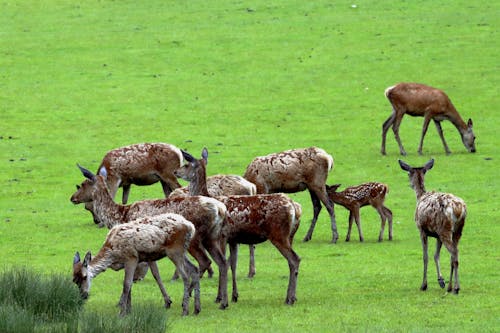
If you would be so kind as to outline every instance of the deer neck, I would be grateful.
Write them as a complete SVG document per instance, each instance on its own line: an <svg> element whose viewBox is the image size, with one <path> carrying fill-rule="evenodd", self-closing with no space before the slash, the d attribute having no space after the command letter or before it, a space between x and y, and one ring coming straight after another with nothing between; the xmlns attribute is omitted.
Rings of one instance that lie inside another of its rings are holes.
<svg viewBox="0 0 500 333"><path fill-rule="evenodd" d="M468 127L464 120L463 120L459 114L455 109L449 116L449 118L450 122L454 125L461 135L462 135L466 132Z"/></svg>
<svg viewBox="0 0 500 333"><path fill-rule="evenodd" d="M110 257L109 250L108 252L107 248L103 248L95 257L93 257L88 266L88 274L91 279L95 277L99 274L103 272L111 265L112 261Z"/></svg>
<svg viewBox="0 0 500 333"><path fill-rule="evenodd" d="M113 201L107 187L104 182L105 181L98 180L98 183L94 191L93 196L93 206L94 212L99 222L105 224L109 229L113 226L121 223L128 207L128 206L119 205Z"/></svg>
<svg viewBox="0 0 500 333"><path fill-rule="evenodd" d="M204 164L200 162L200 164L196 171L195 175L191 181L190 182L188 187L190 195L194 195L209 196L207 185L206 176L206 169Z"/></svg>

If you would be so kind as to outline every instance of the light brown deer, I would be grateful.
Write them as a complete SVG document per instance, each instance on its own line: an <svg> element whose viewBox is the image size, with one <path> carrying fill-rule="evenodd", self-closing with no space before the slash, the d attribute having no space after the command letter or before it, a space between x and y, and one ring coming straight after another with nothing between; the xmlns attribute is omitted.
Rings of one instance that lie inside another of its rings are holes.
<svg viewBox="0 0 500 333"><path fill-rule="evenodd" d="M235 175L225 175L219 174L217 175L210 176L206 178L208 192L211 197L237 195L256 195L256 186L241 176ZM248 277L251 278L255 275L256 270L255 267L255 245L249 245L249 270ZM187 186L174 190L170 195L170 197L185 196L189 195L189 190ZM174 172L177 177L182 177L175 172Z"/></svg>
<svg viewBox="0 0 500 333"><path fill-rule="evenodd" d="M348 232L346 237L346 241L350 240L351 231L354 220L358 229L360 242L364 242L364 239L361 227L360 214L360 208L365 206L370 205L376 209L381 218L381 229L379 235L378 241L382 243L386 221L388 221L389 227L389 240L392 240L393 236L393 232L392 214L391 210L384 205L385 198L388 191L388 187L386 184L375 182L368 182L360 185L349 187L340 192L336 192L340 184L336 184L331 186L326 185L326 190L330 199L336 204L341 205L349 210L349 223Z"/></svg>
<svg viewBox="0 0 500 333"><path fill-rule="evenodd" d="M443 243L451 255L451 268L448 292L453 291L453 293L458 294L460 287L458 275L458 243L461 237L467 213L466 205L462 199L453 195L448 193L430 192L426 192L424 182L424 177L427 171L431 169L434 164L434 160L432 159L422 167L414 168L399 159L399 164L403 170L408 172L410 183L416 194L417 202L415 216L415 221L420 234L423 250L423 261L424 265L423 280L420 290L427 290L428 241L429 236L437 238L437 245L434 257L436 266L439 284L441 288L445 288L445 282L441 274L440 265L440 250Z"/></svg>
<svg viewBox="0 0 500 333"><path fill-rule="evenodd" d="M324 150L316 147L312 147L301 149L294 149L255 158L247 167L244 177L245 178L256 185L258 194L271 193L293 193L302 191L308 189L310 194L313 206L314 212L310 227L303 241L310 241L312 236L319 213L321 209L321 202L325 206L330 216L332 233L332 243L336 242L338 237L333 204L327 196L325 185L329 172L333 167L334 161L331 155L327 154Z"/></svg>
<svg viewBox="0 0 500 333"><path fill-rule="evenodd" d="M182 165L183 161L182 155L180 149L173 145L164 143L141 143L118 148L112 150L106 153L96 173L104 166L108 172L106 181L112 198L114 198L119 187L123 187L122 203L127 204L131 185L150 185L160 181L165 197L168 197L171 192L180 186L173 172Z"/></svg>
<svg viewBox="0 0 500 333"><path fill-rule="evenodd" d="M301 211L301 207L283 194L270 194L268 195L234 196L221 196L217 197L227 208L226 219L221 232L224 236L223 243L229 244L230 254L229 258L232 274L233 286L232 299L235 303L238 299L238 293L236 279L236 272L238 244L257 244L269 240L288 261L289 269L289 282L285 303L291 305L296 302L296 288L300 259L292 248L293 238L299 226ZM189 162L176 172L177 175L190 182L188 187L191 195L209 195L206 183L206 166L208 158L208 152L205 147L202 152L202 158L198 160L183 150L184 159Z"/></svg>
<svg viewBox="0 0 500 333"><path fill-rule="evenodd" d="M447 155L451 153L445 140L441 125L441 121L448 120L456 127L460 134L463 143L467 150L472 153L476 152L475 143L475 136L473 132L473 124L470 118L466 124L462 119L449 98L443 91L426 85L415 83L400 83L386 89L385 94L392 106L393 112L389 118L383 123L382 130L382 139L381 154L386 155L386 136L388 129L392 126L393 131L400 150L400 155L406 155L399 134L399 129L402 119L405 114L412 116L424 117L424 122L418 152L421 156L422 153L423 141L431 119L435 124Z"/></svg>
<svg viewBox="0 0 500 333"><path fill-rule="evenodd" d="M228 265L220 243L223 222L226 214L226 207L219 201L208 197L196 196L137 201L130 205L122 205L115 203L111 197L106 184L106 169L102 167L98 176L86 169L79 166L82 173L86 178L71 197L71 201L75 204L84 203L90 203L93 210L94 219L110 228L118 224L126 223L145 216L153 216L168 213L174 213L179 214L193 223L196 229L195 235L189 246L189 253L198 261L200 275L210 268L211 261L206 254L206 250L219 267L219 288L217 298L221 309L225 309L228 305L227 286L227 277Z"/></svg>
<svg viewBox="0 0 500 333"><path fill-rule="evenodd" d="M197 269L189 260L186 255L186 251L195 233L194 225L178 214L163 214L158 216L140 218L129 223L115 226L109 231L104 244L98 254L94 258L88 251L82 263L78 252L74 255L73 266L73 281L77 284L84 299L88 298L92 279L109 268L116 270L125 269L125 274L122 293L119 304L121 308L121 315L129 314L131 307L131 294L133 274L139 262L144 262L148 263L162 293L166 308L170 307L171 301L162 283L156 261L167 256L174 263L184 282L184 293L182 305L182 314L187 316L190 296L193 289L195 296L195 315L201 311L199 278Z"/></svg>

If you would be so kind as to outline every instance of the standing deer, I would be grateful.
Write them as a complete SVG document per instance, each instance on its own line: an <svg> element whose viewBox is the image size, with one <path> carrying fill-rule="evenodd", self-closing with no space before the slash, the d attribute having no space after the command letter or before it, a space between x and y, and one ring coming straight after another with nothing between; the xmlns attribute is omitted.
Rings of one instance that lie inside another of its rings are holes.
<svg viewBox="0 0 500 333"><path fill-rule="evenodd" d="M125 269L125 274L122 293L119 304L121 308L121 315L129 314L131 307L131 294L133 274L139 262L147 262L156 280L164 298L166 308L170 307L171 301L162 283L156 261L167 256L174 263L184 282L184 293L182 305L183 315L188 315L189 298L193 288L195 292L195 315L200 312L200 301L199 278L197 269L189 260L186 255L186 251L195 233L194 225L178 214L163 214L158 216L140 218L129 223L115 226L109 231L104 244L98 254L94 258L88 251L82 263L78 252L74 255L73 266L73 281L77 284L84 299L88 298L92 279L109 268L116 270Z"/></svg>
<svg viewBox="0 0 500 333"><path fill-rule="evenodd" d="M399 128L404 115L424 117L424 122L418 152L421 156L424 138L431 120L435 123L437 130L447 154L451 153L445 140L441 125L441 121L448 120L452 122L459 132L463 143L467 150L472 153L476 152L475 143L475 137L473 131L473 124L470 118L466 124L462 119L449 98L443 91L426 85L415 83L400 83L386 89L385 94L393 108L393 112L389 118L383 123L382 130L382 139L381 154L386 155L386 136L388 129L392 126L393 131L400 150L400 155L407 155L404 149L399 136Z"/></svg>
<svg viewBox="0 0 500 333"><path fill-rule="evenodd" d="M255 158L247 167L244 177L245 178L256 185L258 194L283 192L284 193L293 193L302 191L308 188L314 209L313 218L309 229L303 241L310 241L312 236L319 213L321 209L321 202L325 206L330 216L332 233L332 243L336 243L338 237L333 204L327 196L325 185L329 172L333 167L334 161L331 155L327 154L324 150L316 147L309 147L311 148L289 150Z"/></svg>
<svg viewBox="0 0 500 333"><path fill-rule="evenodd" d="M160 181L166 198L171 192L180 186L173 172L182 165L183 161L182 155L180 149L171 144L161 143L141 143L114 149L106 153L96 173L104 166L108 172L107 183L112 198L114 198L119 187L123 187L122 203L127 204L131 185L150 185Z"/></svg>
<svg viewBox="0 0 500 333"><path fill-rule="evenodd" d="M392 211L384 205L385 197L388 192L388 185L376 182L369 182L360 185L349 187L340 192L336 192L340 184L336 184L331 186L326 185L326 190L330 199L336 204L341 205L349 210L349 223L348 232L346 237L346 241L350 241L350 236L353 223L354 220L358 229L360 241L363 243L364 239L361 227L360 214L360 208L365 206L370 205L376 209L381 218L381 229L379 235L378 241L382 243L386 220L388 220L389 228L389 240L392 240L393 235L392 230Z"/></svg>
<svg viewBox="0 0 500 333"><path fill-rule="evenodd" d="M206 178L208 194L212 197L236 195L256 195L256 186L241 176L235 175L225 175L219 174L217 175L210 176ZM249 270L248 277L251 278L255 275L255 245L249 245ZM188 187L183 187L175 190L170 194L170 197L183 196L189 195L189 191ZM174 171L175 175L180 178L181 176Z"/></svg>
<svg viewBox="0 0 500 333"><path fill-rule="evenodd" d="M434 161L433 158L422 167L414 168L399 159L399 164L403 170L408 172L410 183L416 194L417 202L415 216L415 221L420 234L423 250L423 260L424 264L423 281L421 287L423 291L427 289L428 242L428 236L437 238L437 245L434 257L436 266L439 284L442 289L446 286L440 270L440 250L443 243L451 255L451 266L450 279L448 287L448 292L453 291L453 293L458 294L460 287L458 275L458 243L461 237L462 231L467 213L464 201L460 198L448 193L430 192L426 192L424 182L425 173L433 167ZM455 281L453 286L453 277Z"/></svg>
<svg viewBox="0 0 500 333"><path fill-rule="evenodd" d="M113 201L106 185L106 169L102 167L98 176L86 169L80 166L81 173L87 178L70 198L74 204L85 203L90 203L96 220L110 228L118 224L126 223L145 216L153 216L168 213L174 213L179 214L193 223L197 231L189 246L189 253L199 262L199 271L201 276L206 270L211 270L210 265L211 261L206 254L207 250L219 268L219 288L217 298L221 309L225 309L228 305L227 286L227 277L228 265L220 243L222 225L226 214L226 207L220 202L212 198L197 196L193 196L182 198L172 198L138 201L130 205L120 205Z"/></svg>
<svg viewBox="0 0 500 333"><path fill-rule="evenodd" d="M229 244L230 254L229 258L232 274L233 287L232 299L235 303L238 298L236 275L238 244L257 244L269 240L288 261L289 269L289 282L285 303L291 305L296 302L296 288L300 259L292 248L293 238L299 226L301 211L301 206L293 201L285 195L281 194L234 196L223 196L217 197L227 208L226 218L222 229L224 248L225 243ZM202 157L199 161L183 150L184 159L189 162L176 172L177 175L190 182L188 187L191 195L209 195L206 183L206 166L208 159L208 152L205 147L202 152Z"/></svg>

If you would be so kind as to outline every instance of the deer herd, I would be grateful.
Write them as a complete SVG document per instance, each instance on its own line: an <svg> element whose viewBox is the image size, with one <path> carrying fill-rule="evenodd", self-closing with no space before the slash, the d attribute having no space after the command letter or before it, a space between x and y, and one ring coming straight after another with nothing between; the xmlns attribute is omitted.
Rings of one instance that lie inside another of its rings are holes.
<svg viewBox="0 0 500 333"><path fill-rule="evenodd" d="M250 251L249 278L255 275L254 246L268 239L288 262L289 276L285 303L291 305L296 301L297 278L301 259L292 247L302 214L302 206L285 194L308 190L313 206L313 217L304 241L310 241L323 204L329 213L332 235L331 243L336 243L339 237L334 210L334 203L349 209L349 223L346 241L350 240L352 224L356 223L360 241L364 241L359 212L361 207L371 205L380 214L381 226L378 241L382 243L386 221L388 224L388 239L393 240L393 213L383 204L389 189L387 185L379 182L370 182L337 191L341 184L326 185L327 178L334 165L334 158L323 149L316 147L288 150L254 158L248 165L243 177L236 175L216 175L207 177L208 150L204 148L199 159L173 145L164 143L141 143L111 150L104 157L95 174L78 164L84 180L71 197L71 202L75 204L83 203L97 225L107 227L109 231L102 247L95 256L87 252L82 262L79 252L75 254L73 262L73 281L77 284L84 299L88 297L92 279L108 268L125 271L122 294L119 303L121 315L125 315L131 311L131 291L133 282L141 280L150 270L160 289L167 309L172 303L164 287L156 261L168 256L177 268L174 277L181 277L184 287L182 314L189 314L189 302L194 290L194 314L200 313L200 278L206 272L210 278L213 274L212 259L218 270L218 292L215 300L221 309L228 308L228 269L232 274L232 302L238 302L236 269L239 244L248 244ZM424 269L421 290L427 290L428 236L435 237L437 241L435 260L439 285L443 289L446 285L441 274L439 256L442 243L451 254L451 268L448 291L457 294L460 288L458 273L458 246L467 213L464 201L449 193L425 192L424 176L434 165L433 158L422 167L412 167L399 159L400 168L408 173L410 184L415 191L417 200L415 220L422 241ZM438 89L415 83L401 83L387 89L385 93L393 108L393 113L383 124L381 153L385 155L386 133L391 125L402 156L406 154L399 137L399 126L404 114L425 117L418 153L422 155L422 144L430 119L434 121L447 154L451 152L445 142L440 122L447 119L457 127L467 151L475 152L474 135L472 131L472 119L464 122L445 93ZM131 185L149 185L161 182L165 198L139 201L127 205ZM122 204L116 203L114 199L119 187L123 187ZM190 184L183 188L178 181L179 177ZM196 264L187 257L189 252ZM226 247L230 248L226 259Z"/></svg>

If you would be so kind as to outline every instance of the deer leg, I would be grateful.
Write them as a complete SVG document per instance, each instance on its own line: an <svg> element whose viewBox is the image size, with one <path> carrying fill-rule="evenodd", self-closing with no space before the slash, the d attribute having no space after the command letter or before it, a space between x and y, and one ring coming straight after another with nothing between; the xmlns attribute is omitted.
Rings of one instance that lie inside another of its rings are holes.
<svg viewBox="0 0 500 333"><path fill-rule="evenodd" d="M157 283L163 296L164 300L164 304L165 308L170 308L170 306L172 302L165 289L159 273L159 272L156 260L151 262L148 262L151 272Z"/></svg>
<svg viewBox="0 0 500 333"><path fill-rule="evenodd" d="M255 268L255 246L254 244L250 244L249 247L249 270L248 277L250 278L254 277L256 271Z"/></svg>
<svg viewBox="0 0 500 333"><path fill-rule="evenodd" d="M424 119L424 123L423 125L421 137L418 150L418 154L421 155L422 155L422 151L424 138L426 134L431 118L430 116L425 116Z"/></svg>
<svg viewBox="0 0 500 333"><path fill-rule="evenodd" d="M135 282L143 280L148 271L148 263L144 262L140 262L137 267L134 273L134 277L133 281Z"/></svg>
<svg viewBox="0 0 500 333"><path fill-rule="evenodd" d="M309 190L311 199L313 206L313 219L312 219L310 227L306 235L303 240L305 242L310 241L312 237L312 234L314 230L316 222L322 207L320 202L318 198L314 192L310 191Z"/></svg>
<svg viewBox="0 0 500 333"><path fill-rule="evenodd" d="M436 265L436 269L438 278L438 282L441 288L444 288L445 286L445 282L442 276L440 266L440 252L442 245L441 239L437 238L436 245L436 251L434 256L434 260Z"/></svg>
<svg viewBox="0 0 500 333"><path fill-rule="evenodd" d="M230 252L229 261L230 259L230 264L232 275L232 288L233 286L232 295L232 300L233 302L237 302L238 298L238 294L236 278L237 259L238 253L238 244L236 243L229 243Z"/></svg>
<svg viewBox="0 0 500 333"><path fill-rule="evenodd" d="M386 207L384 206L382 206L382 208L384 212L384 214L388 221L389 227L389 240L392 240L393 238L393 218L392 211Z"/></svg>
<svg viewBox="0 0 500 333"><path fill-rule="evenodd" d="M185 262L184 258L185 258L184 254L180 251L173 251L168 254L169 258L174 264L178 273L181 277L183 281L184 290L183 294L182 309L182 315L188 315L189 311L189 302L190 286L189 277L186 271Z"/></svg>
<svg viewBox="0 0 500 333"><path fill-rule="evenodd" d="M218 303L220 302L220 309L224 309L228 307L228 296L227 292L228 280L227 273L228 275L228 264L225 255L225 244L220 245L218 240L213 240L205 246L213 259L218 266L219 270L219 274L218 293L215 302Z"/></svg>
<svg viewBox="0 0 500 333"><path fill-rule="evenodd" d="M447 292L453 291L454 294L458 294L460 289L460 287L458 277L458 250L457 243L449 241L448 242L444 242L445 245L448 251L449 251L451 255L450 266L451 266L450 273L450 279L447 291L449 291ZM454 287L453 289L453 278L455 278Z"/></svg>
<svg viewBox="0 0 500 333"><path fill-rule="evenodd" d="M127 315L131 309L131 290L133 282L133 277L137 264L137 260L131 260L125 264L125 273L122 294L119 303L120 309L121 307L120 314L122 316Z"/></svg>
<svg viewBox="0 0 500 333"><path fill-rule="evenodd" d="M191 255L195 258L198 263L199 267L199 273L201 277L205 271L208 271L209 276L212 276L213 271L210 267L211 261L208 257L206 252L202 244L199 239L195 237L191 242L188 250ZM174 273L173 279L175 277Z"/></svg>
<svg viewBox="0 0 500 333"><path fill-rule="evenodd" d="M406 151L405 151L400 138L399 133L399 129L402 119L403 115L402 114L399 118L396 114L396 110L395 112L394 110L395 114L394 118L395 117L392 127L394 134L396 140L398 144L400 152L400 154L405 156L406 155Z"/></svg>
<svg viewBox="0 0 500 333"><path fill-rule="evenodd" d="M386 221L387 218L384 210L383 206L379 207L376 207L376 209L379 214L381 218L381 229L379 235L378 241L381 242L383 241L383 238Z"/></svg>
<svg viewBox="0 0 500 333"><path fill-rule="evenodd" d="M437 130L443 144L445 150L447 155L451 154L451 152L445 140L443 132L440 121L434 120L434 122L436 126Z"/></svg>
<svg viewBox="0 0 500 333"><path fill-rule="evenodd" d="M388 130L393 123L395 118L395 113L393 110L393 112L389 118L383 123L382 128L382 136L381 153L384 155L386 155L386 137Z"/></svg>
<svg viewBox="0 0 500 333"><path fill-rule="evenodd" d="M421 290L424 291L427 289L427 275L428 255L428 238L424 231L420 231L421 240L423 251L423 279L421 287Z"/></svg>
<svg viewBox="0 0 500 333"><path fill-rule="evenodd" d="M288 239L286 238L280 241L272 240L271 241L277 248L283 256L287 259L289 266L289 281L285 303L289 305L293 305L296 300L296 291L298 272L299 271L300 257L294 252L289 243Z"/></svg>
<svg viewBox="0 0 500 333"><path fill-rule="evenodd" d="M352 228L354 218L353 213L352 211L349 211L349 219L348 230L346 238L346 242L350 241L351 230Z"/></svg>
<svg viewBox="0 0 500 333"><path fill-rule="evenodd" d="M338 239L338 235L335 216L334 209L334 204L329 198L326 192L326 188L324 184L320 190L314 190L314 192L317 198L321 201L326 208L329 214L331 222L332 236L332 243L336 243ZM313 193L310 188L309 190L311 194L312 193ZM319 215L319 210L318 213Z"/></svg>
<svg viewBox="0 0 500 333"><path fill-rule="evenodd" d="M194 290L194 315L198 314L201 310L200 293L200 284L199 280L200 278L198 270L196 266L192 264L190 260L185 255L184 257L184 261L186 270L189 272L189 276L191 281L190 287L189 285L188 295L191 294L192 290Z"/></svg>
<svg viewBox="0 0 500 333"><path fill-rule="evenodd" d="M122 202L123 205L127 204L130 191L131 185L129 184L127 185L123 185Z"/></svg>
<svg viewBox="0 0 500 333"><path fill-rule="evenodd" d="M361 226L360 215L360 211L358 206L354 211L354 217L358 230L360 242L363 242L364 240L364 239Z"/></svg>

